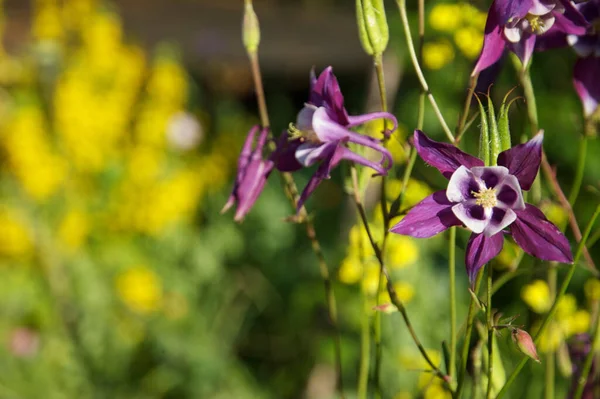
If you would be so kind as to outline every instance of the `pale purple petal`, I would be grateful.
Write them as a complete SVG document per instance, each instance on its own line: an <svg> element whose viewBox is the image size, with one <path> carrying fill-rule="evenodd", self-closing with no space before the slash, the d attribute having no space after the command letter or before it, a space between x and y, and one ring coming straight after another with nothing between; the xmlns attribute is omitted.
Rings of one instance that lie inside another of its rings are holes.
<svg viewBox="0 0 600 399"><path fill-rule="evenodd" d="M487 19L484 34L484 41L481 53L472 73L473 76L479 73L497 62L504 52L506 41L503 35L503 29L502 25L507 21L501 22L499 19L500 17L496 9L500 2L495 1L490 8Z"/></svg>
<svg viewBox="0 0 600 399"><path fill-rule="evenodd" d="M585 115L588 116L594 113L600 103L600 57L589 56L590 57L578 59L574 68L574 75L573 80L575 88L582 102Z"/></svg>
<svg viewBox="0 0 600 399"><path fill-rule="evenodd" d="M364 115L350 116L348 117L349 123L346 127L351 127L360 125L372 120L384 118L390 120L393 124L392 128L387 131L391 133L397 129L397 120L393 114L386 112L373 112L375 113L362 114ZM385 136L387 134L384 132Z"/></svg>
<svg viewBox="0 0 600 399"><path fill-rule="evenodd" d="M508 175L498 187L496 187L496 197L498 201L498 207L503 208L508 208L516 210L521 210L525 209L525 205L521 189L518 181L516 177L512 175Z"/></svg>
<svg viewBox="0 0 600 399"><path fill-rule="evenodd" d="M555 261L563 263L572 263L573 258L570 246L567 239L554 224L547 220L543 213L537 208L530 204L526 204L526 210L516 211L517 218L510 227L511 233L516 243L527 253L540 259L550 261Z"/></svg>
<svg viewBox="0 0 600 399"><path fill-rule="evenodd" d="M266 183L268 177L273 168L273 162L260 160L256 161L253 160L247 167L245 173L237 190L236 199L238 204L234 218L234 220L238 222L242 221L245 216L252 207L262 191Z"/></svg>
<svg viewBox="0 0 600 399"><path fill-rule="evenodd" d="M452 207L452 211L457 218L469 229L475 233L482 233L488 225L492 216L492 209L477 205L474 200L470 200L456 204Z"/></svg>
<svg viewBox="0 0 600 399"><path fill-rule="evenodd" d="M537 36L533 34L526 31L523 33L520 41L516 43L508 42L508 47L517 55L524 67L528 64L530 60L534 50Z"/></svg>
<svg viewBox="0 0 600 399"><path fill-rule="evenodd" d="M420 130L414 130L414 145L422 159L428 164L433 166L439 170L448 180L451 176L461 165L470 168L477 166L484 166L483 161L462 151L455 146L450 144L438 142L430 139Z"/></svg>
<svg viewBox="0 0 600 399"><path fill-rule="evenodd" d="M476 179L471 171L464 166L461 165L452 175L447 186L446 195L449 201L457 203L460 202L475 198L472 192L478 192L485 187Z"/></svg>
<svg viewBox="0 0 600 399"><path fill-rule="evenodd" d="M503 209L495 206L492 210L492 215L488 224L484 230L483 234L488 237L492 236L498 233L511 224L516 220L517 216L513 210L509 209Z"/></svg>
<svg viewBox="0 0 600 399"><path fill-rule="evenodd" d="M537 175L541 161L543 134L543 129L536 136L524 144L520 144L500 153L498 157L498 164L508 168L509 173L518 179L520 186L523 190L529 190Z"/></svg>
<svg viewBox="0 0 600 399"><path fill-rule="evenodd" d="M296 153L296 158L299 163L306 167L308 167L319 161L332 156L333 152L337 147L337 142L331 142L327 143L321 144L320 145L309 143L304 143L298 146Z"/></svg>
<svg viewBox="0 0 600 399"><path fill-rule="evenodd" d="M532 0L532 6L529 8L528 13L539 16L549 13L554 9L555 5L555 3L551 2L543 2L539 0Z"/></svg>
<svg viewBox="0 0 600 399"><path fill-rule="evenodd" d="M345 159L356 163L370 168L376 171L380 175L386 175L389 168L384 167L379 163L372 161L362 156L355 153L349 149L345 147L338 148L339 155L341 159Z"/></svg>
<svg viewBox="0 0 600 399"><path fill-rule="evenodd" d="M242 147L240 155L238 159L238 175L243 172L243 171L250 161L251 155L252 157L254 139L256 134L260 128L257 124L251 128L248 134Z"/></svg>
<svg viewBox="0 0 600 399"><path fill-rule="evenodd" d="M426 238L431 237L453 226L460 225L460 221L455 217L451 209L452 203L446 197L445 190L440 190L429 196L413 207L401 221L390 229L391 232L399 234L407 235L418 238Z"/></svg>
<svg viewBox="0 0 600 399"><path fill-rule="evenodd" d="M296 128L302 131L312 130L312 122L314 114L317 108L311 104L306 104L298 114L296 122Z"/></svg>
<svg viewBox="0 0 600 399"><path fill-rule="evenodd" d="M470 237L466 249L466 257L465 261L467 274L472 285L481 267L498 255L502 249L504 238L502 233L499 233L490 237L488 237L483 234L477 234L473 233Z"/></svg>

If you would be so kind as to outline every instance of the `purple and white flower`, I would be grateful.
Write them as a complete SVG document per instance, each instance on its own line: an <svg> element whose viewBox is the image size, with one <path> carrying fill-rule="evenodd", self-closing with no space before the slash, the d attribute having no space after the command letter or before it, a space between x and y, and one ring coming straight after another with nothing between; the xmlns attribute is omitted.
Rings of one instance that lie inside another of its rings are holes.
<svg viewBox="0 0 600 399"><path fill-rule="evenodd" d="M397 126L396 118L392 114L385 112L378 112L350 117L344 107L344 99L335 76L329 66L316 78L313 71L311 75L311 90L308 102L298 114L296 124L290 126L289 136L283 135L280 139L276 150L271 157L279 171L291 172L321 162L317 170L303 191L298 202L298 210L314 191L321 181L330 177L331 170L337 166L341 160L345 159L371 168L381 175L385 175L393 163L390 152L382 146L380 140L351 131L350 128L374 119L385 118L393 122L392 132ZM352 143L371 148L380 154L381 158L377 161L373 161L350 150L346 144Z"/></svg>
<svg viewBox="0 0 600 399"><path fill-rule="evenodd" d="M466 266L469 279L473 281L480 268L502 250L505 232L511 234L516 243L527 253L544 260L571 263L573 259L569 242L556 226L549 222L541 211L533 205L524 203L522 190L529 190L540 167L543 136L542 131L528 142L514 147L499 154L497 161L498 166L485 166L482 160L465 153L452 145L431 140L423 132L416 130L414 134L414 145L425 162L437 168L449 181L447 189L436 192L413 207L403 219L389 231L418 238L431 237L453 226L463 225L472 231L466 250Z"/></svg>
<svg viewBox="0 0 600 399"><path fill-rule="evenodd" d="M567 42L571 45L579 57L574 68L574 86L582 102L585 116L588 116L594 113L600 104L600 0L592 0L575 5L592 27L591 31L584 35L569 34L566 38Z"/></svg>
<svg viewBox="0 0 600 399"><path fill-rule="evenodd" d="M262 129L257 141L256 147L252 149L256 133L260 130L260 126L254 126L249 132L247 136L240 155L238 159L238 168L236 178L232 192L221 212L224 213L237 203L237 207L234 217L234 221L241 222L245 216L250 210L263 190L269 175L273 169L274 165L273 161L268 159L263 159L263 149L267 140L268 132L267 128Z"/></svg>
<svg viewBox="0 0 600 399"><path fill-rule="evenodd" d="M479 59L474 68L473 76L497 62L507 48L518 56L523 65L527 65L535 48L539 50L567 45L564 40L555 40L562 35L582 35L586 32L587 23L583 17L568 0L494 0L489 10L485 30L483 47Z"/></svg>

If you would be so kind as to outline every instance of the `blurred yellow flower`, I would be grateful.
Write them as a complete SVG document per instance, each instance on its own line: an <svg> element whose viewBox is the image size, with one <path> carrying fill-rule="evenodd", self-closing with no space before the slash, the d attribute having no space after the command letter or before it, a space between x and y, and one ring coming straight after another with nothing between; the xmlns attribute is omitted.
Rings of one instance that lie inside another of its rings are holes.
<svg viewBox="0 0 600 399"><path fill-rule="evenodd" d="M342 283L347 284L356 284L361 280L363 272L361 262L359 258L354 256L346 256L343 261L338 271L338 278Z"/></svg>
<svg viewBox="0 0 600 399"><path fill-rule="evenodd" d="M411 393L407 392L399 392L392 398L395 399L413 399L413 395Z"/></svg>
<svg viewBox="0 0 600 399"><path fill-rule="evenodd" d="M469 26L473 27L477 29L481 32L485 31L484 30L487 17L487 13L483 12L471 4L467 2L462 2L459 6L463 24Z"/></svg>
<svg viewBox="0 0 600 399"><path fill-rule="evenodd" d="M536 280L528 285L524 286L521 292L521 297L526 304L534 311L537 313L544 313L549 310L552 305L552 301L550 297L550 292L548 284L542 280Z"/></svg>
<svg viewBox="0 0 600 399"><path fill-rule="evenodd" d="M584 291L586 296L588 300L592 301L596 301L600 300L600 280L599 280L595 278L590 278L585 282L584 287Z"/></svg>
<svg viewBox="0 0 600 399"><path fill-rule="evenodd" d="M8 209L0 209L0 256L15 257L21 257L30 253L33 248L33 244L28 231L24 223Z"/></svg>
<svg viewBox="0 0 600 399"><path fill-rule="evenodd" d="M388 262L390 269L398 269L406 267L416 262L419 256L419 249L412 238L403 235L391 234L388 238L388 242L386 250L388 254Z"/></svg>
<svg viewBox="0 0 600 399"><path fill-rule="evenodd" d="M162 285L157 275L150 269L145 266L137 266L122 273L117 277L116 284L117 293L121 300L132 310L141 314L147 314L157 310L161 307L163 299Z"/></svg>
<svg viewBox="0 0 600 399"><path fill-rule="evenodd" d="M440 3L433 7L429 15L429 25L436 30L446 32L452 32L458 28L460 24L461 10L459 5L457 4Z"/></svg>
<svg viewBox="0 0 600 399"><path fill-rule="evenodd" d="M459 49L466 57L470 59L474 59L478 57L480 53L483 43L483 31L477 28L473 27L463 27L454 32L454 41L456 45Z"/></svg>
<svg viewBox="0 0 600 399"><path fill-rule="evenodd" d="M366 294L374 296L377 292L379 285L380 269L379 264L376 260L372 259L365 263L365 270L364 277L361 284L363 292L367 293ZM386 282L385 277L381 286Z"/></svg>
<svg viewBox="0 0 600 399"><path fill-rule="evenodd" d="M559 205L553 202L547 202L542 205L541 208L544 213L549 220L553 223L558 226L565 226L568 220L568 215L566 211Z"/></svg>
<svg viewBox="0 0 600 399"><path fill-rule="evenodd" d="M570 294L564 294L559 300L556 309L556 320L563 320L569 317L574 314L577 309L577 304L576 300L574 296Z"/></svg>
<svg viewBox="0 0 600 399"><path fill-rule="evenodd" d="M497 266L503 267L505 268L513 266L520 255L522 250L516 244L509 240L505 240L503 248L499 255L495 258L498 261Z"/></svg>
<svg viewBox="0 0 600 399"><path fill-rule="evenodd" d="M591 321L591 317L589 312L585 310L576 310L565 322L564 320L566 333L567 337L574 335L583 333L588 332L590 327Z"/></svg>
<svg viewBox="0 0 600 399"><path fill-rule="evenodd" d="M32 30L33 37L39 40L57 40L62 38L63 34L62 24L59 7L56 0L35 0L34 16Z"/></svg>
<svg viewBox="0 0 600 399"><path fill-rule="evenodd" d="M451 62L454 58L454 49L450 42L446 40L437 40L439 41L425 43L423 47L423 63L426 68L432 70L439 70Z"/></svg>
<svg viewBox="0 0 600 399"><path fill-rule="evenodd" d="M399 355L398 359L400 363L405 369L412 370L424 370L428 371L432 370L432 369L428 362L419 354L414 353L410 354L406 354L403 350ZM441 354L438 350L430 349L425 351L432 362L436 367L439 367L441 363ZM430 376L433 374L429 374Z"/></svg>
<svg viewBox="0 0 600 399"><path fill-rule="evenodd" d="M85 243L89 230L89 223L87 215L79 210L70 210L63 219L59 227L58 232L59 239L70 249L76 249L81 247Z"/></svg>
<svg viewBox="0 0 600 399"><path fill-rule="evenodd" d="M408 182L406 191L404 195L403 209L414 206L419 202L432 193L431 188L425 183L415 179L411 178ZM389 179L387 183L388 187L387 195L389 200L392 201L396 199L400 194L402 190L402 181L398 179Z"/></svg>
<svg viewBox="0 0 600 399"><path fill-rule="evenodd" d="M405 304L411 301L414 296L414 287L410 283L402 281L394 282L394 288L399 300ZM383 286L383 290L379 296L379 303L391 303L391 299L387 290L385 286Z"/></svg>

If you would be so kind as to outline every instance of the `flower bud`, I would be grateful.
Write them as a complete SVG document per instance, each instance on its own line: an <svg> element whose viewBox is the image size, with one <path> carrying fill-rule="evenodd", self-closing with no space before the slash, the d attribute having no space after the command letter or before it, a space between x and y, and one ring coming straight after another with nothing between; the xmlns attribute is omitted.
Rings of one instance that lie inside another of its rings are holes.
<svg viewBox="0 0 600 399"><path fill-rule="evenodd" d="M360 40L363 47L367 54L372 55L382 54L385 50L387 46L389 38L389 33L383 0L356 0L356 9Z"/></svg>
<svg viewBox="0 0 600 399"><path fill-rule="evenodd" d="M540 363L536 348L532 338L526 331L516 328L512 330L512 338L515 343L520 351L527 356Z"/></svg>
<svg viewBox="0 0 600 399"><path fill-rule="evenodd" d="M253 9L252 0L246 0L243 21L243 28L242 26L243 34L242 36L244 45L248 53L256 53L260 42L260 31L259 22L256 14Z"/></svg>

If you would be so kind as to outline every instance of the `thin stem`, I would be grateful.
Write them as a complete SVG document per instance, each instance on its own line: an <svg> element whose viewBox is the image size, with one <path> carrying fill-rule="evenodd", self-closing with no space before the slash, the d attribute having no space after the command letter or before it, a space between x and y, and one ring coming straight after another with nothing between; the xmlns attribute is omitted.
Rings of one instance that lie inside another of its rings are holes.
<svg viewBox="0 0 600 399"><path fill-rule="evenodd" d="M520 68L517 68L519 71L521 83L522 83L527 106L528 118L530 122L531 128L531 135L536 135L539 129L537 109L536 101L530 74L528 67L524 70Z"/></svg>
<svg viewBox="0 0 600 399"><path fill-rule="evenodd" d="M583 250L592 228L597 218L600 214L600 204L595 211L587 225L582 238L578 245L573 262L570 266L561 286L557 296L550 310L544 319L540 328L534 338L534 343L537 345L553 317L556 312L557 306L559 302L564 295L573 276L578 262L583 252ZM529 357L524 357L515 368L507 380L504 386L498 394L496 399L499 399L503 397L529 359Z"/></svg>
<svg viewBox="0 0 600 399"><path fill-rule="evenodd" d="M554 399L555 370L555 351L549 351L546 356L545 379L545 399ZM551 266L548 271L548 284L550 291L550 297L553 301L556 295L557 275L557 270L555 266Z"/></svg>
<svg viewBox="0 0 600 399"><path fill-rule="evenodd" d="M455 281L456 255L456 227L451 227L449 230L449 275L450 307L450 368L449 373L451 378L455 379L456 357L456 341L457 337L456 332L456 304Z"/></svg>
<svg viewBox="0 0 600 399"><path fill-rule="evenodd" d="M359 373L359 377L357 391L358 399L367 399L368 389L369 368L370 358L370 321L368 305L368 296L364 289L362 292L363 306L361 320L361 341ZM365 274L365 253L362 240L359 240L359 251L361 263L363 270L363 279Z"/></svg>
<svg viewBox="0 0 600 399"><path fill-rule="evenodd" d="M587 150L588 136L582 136L580 140L577 158L577 165L572 187L568 197L569 203L573 207L578 197L583 179L584 173Z"/></svg>
<svg viewBox="0 0 600 399"><path fill-rule="evenodd" d="M416 73L423 90L426 94L431 104L435 114L450 142L455 142L454 136L448 126L430 90L422 71L416 54L408 19L406 8L406 0L396 0L398 6L401 19L411 60Z"/></svg>
<svg viewBox="0 0 600 399"><path fill-rule="evenodd" d="M474 93L478 78L478 73L470 77L468 92L465 101L462 114L456 129L456 138L454 142L455 146L459 143L462 138L463 134L466 132L467 128L466 124L470 108L472 98Z"/></svg>
<svg viewBox="0 0 600 399"><path fill-rule="evenodd" d="M600 316L596 322L592 337L592 344L590 350L585 359L577 383L578 383L577 388L573 397L575 399L581 399L591 368L596 353L598 341L598 337L600 328Z"/></svg>
<svg viewBox="0 0 600 399"><path fill-rule="evenodd" d="M403 320L412 339L424 359L431 368L433 373L442 380L447 381L447 377L433 362L420 341L413 327L407 312L394 287L393 282L384 262L382 253L379 247L375 241L368 222L368 218L363 204L360 198L357 172L356 171L356 165L351 165L351 178L353 186L353 197L362 222L376 257L387 281L386 287L392 303L402 315Z"/></svg>
<svg viewBox="0 0 600 399"><path fill-rule="evenodd" d="M489 399L491 398L493 382L493 377L492 379L493 371L493 347L494 333L492 315L492 277L492 269L491 264L486 265L487 273L487 295L486 314L488 333L488 371L487 369L488 380L486 398Z"/></svg>
<svg viewBox="0 0 600 399"><path fill-rule="evenodd" d="M316 236L314 225L308 215L304 206L299 210L300 218L304 223L307 237L311 243L311 247L317 258L321 277L323 281L324 286L329 318L334 331L335 362L338 380L338 386L341 398L344 399L341 346L341 340L338 322L337 307L336 300L332 285L328 267L319 242ZM262 81L262 77L257 52L250 51L248 55L252 72L262 126L268 128L270 125ZM299 197L298 190L294 180L290 173L281 173L285 183L285 190L289 197L295 210ZM269 140L269 147L272 152L275 148L274 140Z"/></svg>
<svg viewBox="0 0 600 399"><path fill-rule="evenodd" d="M467 323L461 356L461 362L459 371L458 382L455 398L460 398L464 386L464 382L466 375L466 370L468 361L470 342L475 316L479 307L474 298L471 296L467 318ZM482 269L480 270L476 278L474 289L475 296L478 293L483 275Z"/></svg>

